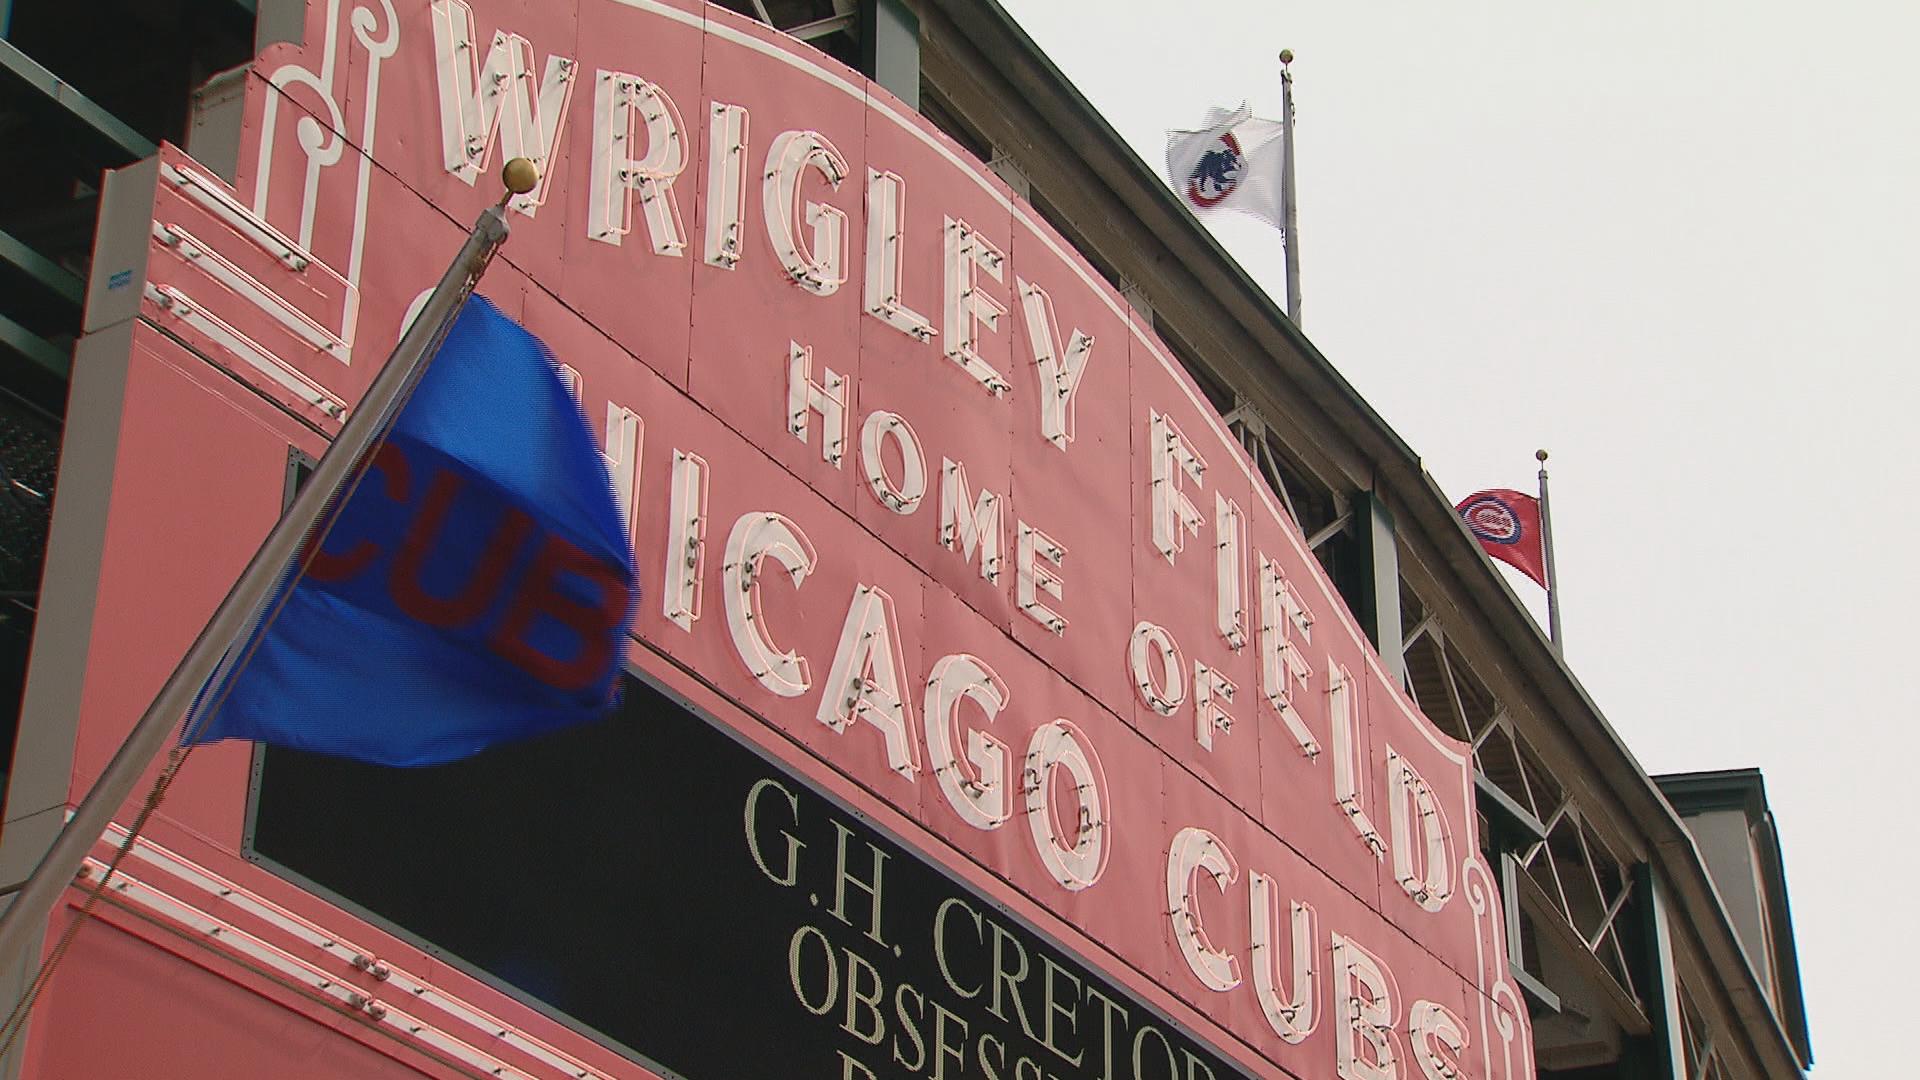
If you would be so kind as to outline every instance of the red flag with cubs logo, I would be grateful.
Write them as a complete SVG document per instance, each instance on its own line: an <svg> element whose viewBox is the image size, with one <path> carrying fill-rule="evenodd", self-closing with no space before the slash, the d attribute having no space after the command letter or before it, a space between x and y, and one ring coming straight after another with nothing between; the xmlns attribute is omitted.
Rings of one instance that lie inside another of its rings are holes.
<svg viewBox="0 0 1920 1080"><path fill-rule="evenodd" d="M1472 494L1456 505L1456 509L1475 538L1490 556L1514 566L1544 588L1549 587L1546 574L1544 545L1539 501L1534 496L1508 489L1489 489Z"/></svg>

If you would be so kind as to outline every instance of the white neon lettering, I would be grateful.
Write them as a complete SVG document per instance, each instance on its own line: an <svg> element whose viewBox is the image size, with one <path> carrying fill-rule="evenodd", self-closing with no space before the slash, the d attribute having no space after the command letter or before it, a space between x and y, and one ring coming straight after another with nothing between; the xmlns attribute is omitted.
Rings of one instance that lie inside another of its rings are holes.
<svg viewBox="0 0 1920 1080"><path fill-rule="evenodd" d="M1321 749L1297 708L1298 696L1306 691L1311 669L1300 646L1311 643L1312 616L1280 572L1278 564L1262 554L1259 558L1259 589L1260 620L1258 645L1263 694L1279 716L1303 753L1310 759L1317 757Z"/></svg>
<svg viewBox="0 0 1920 1080"><path fill-rule="evenodd" d="M607 407L606 435L602 454L614 491L616 505L631 546L636 543L637 513L637 500L642 447L643 422L637 413L609 401Z"/></svg>
<svg viewBox="0 0 1920 1080"><path fill-rule="evenodd" d="M1148 451L1151 474L1150 500L1153 543L1171 565L1184 546L1185 533L1197 536L1204 518L1182 488L1183 479L1198 485L1202 483L1206 466L1169 417L1155 410L1150 412Z"/></svg>
<svg viewBox="0 0 1920 1080"><path fill-rule="evenodd" d="M1469 1044L1464 1023L1458 1015L1444 1005L1428 1000L1419 1000L1410 1007L1408 1015L1409 1039L1424 1080L1458 1080L1465 1075L1460 1059Z"/></svg>
<svg viewBox="0 0 1920 1080"><path fill-rule="evenodd" d="M1006 313L1006 308L984 292L979 283L982 270L996 282L1002 281L1005 255L963 221L947 218L944 231L945 267L944 353L992 395L999 396L1012 388L1010 382L978 353L980 327L997 331L1000 317Z"/></svg>
<svg viewBox="0 0 1920 1080"><path fill-rule="evenodd" d="M964 561L972 562L978 550L980 578L997 584L1002 562L1002 499L992 491L982 488L975 499L970 489L964 465L943 457L940 530L940 543L946 549L959 553Z"/></svg>
<svg viewBox="0 0 1920 1080"><path fill-rule="evenodd" d="M766 622L760 587L764 560L771 558L784 569L796 590L816 566L816 552L807 537L794 522L777 513L757 511L744 514L733 525L726 547L722 581L724 607L735 651L752 675L764 688L781 697L799 697L811 687L808 662L794 651L782 651L772 641Z"/></svg>
<svg viewBox="0 0 1920 1080"><path fill-rule="evenodd" d="M839 734L858 718L883 732L889 768L911 781L920 768L917 745L911 734L911 709L903 693L905 667L892 597L877 587L861 585L856 588L845 619L828 680L815 714L818 720Z"/></svg>
<svg viewBox="0 0 1920 1080"><path fill-rule="evenodd" d="M673 454L670 484L669 531L662 598L664 616L685 631L691 631L694 623L700 618L707 514L707 464L700 456L676 449Z"/></svg>
<svg viewBox="0 0 1920 1080"><path fill-rule="evenodd" d="M1018 523L1016 596L1017 606L1020 612L1057 635L1063 635L1068 623L1066 618L1040 600L1038 595L1043 592L1057 601L1062 598L1063 580L1058 572L1067 554L1066 547L1038 529L1022 521Z"/></svg>
<svg viewBox="0 0 1920 1080"><path fill-rule="evenodd" d="M711 106L708 179L706 202L705 263L731 271L743 256L744 193L746 176L745 160L748 143L749 113L743 106L714 102Z"/></svg>
<svg viewBox="0 0 1920 1080"><path fill-rule="evenodd" d="M860 462L871 492L882 505L896 514L907 515L916 510L926 491L926 467L918 438L909 424L899 414L877 409L868 416L862 427L860 451ZM890 438L898 448L902 458L902 478L897 484L887 475L882 443Z"/></svg>
<svg viewBox="0 0 1920 1080"><path fill-rule="evenodd" d="M1315 1029L1318 973L1312 964L1318 936L1316 912L1310 905L1296 901L1290 905L1291 944L1286 956L1289 992L1283 998L1279 989L1283 962L1279 939L1278 887L1273 878L1256 871L1249 871L1253 983L1263 1013L1270 1027L1283 1041L1295 1045L1305 1040Z"/></svg>
<svg viewBox="0 0 1920 1080"><path fill-rule="evenodd" d="M1106 821L1103 810L1105 778L1093 749L1076 726L1062 718L1036 728L1029 742L1023 777L1030 830L1039 858L1057 883L1070 891L1080 891L1096 883L1105 869L1108 850ZM1072 782L1073 802L1077 804L1076 820L1070 827L1057 820L1053 796L1054 773L1064 767Z"/></svg>
<svg viewBox="0 0 1920 1080"><path fill-rule="evenodd" d="M1244 554L1246 523L1244 513L1235 501L1215 492L1216 560L1216 626L1222 638L1232 650L1238 651L1247 643L1246 582L1247 569Z"/></svg>
<svg viewBox="0 0 1920 1080"><path fill-rule="evenodd" d="M821 448L822 460L841 469L849 426L846 378L830 368L823 368L821 381L815 382L812 376L813 352L811 347L790 340L787 375L788 432L803 443L809 442L810 412L821 415L823 430Z"/></svg>
<svg viewBox="0 0 1920 1080"><path fill-rule="evenodd" d="M1015 280L1038 373L1041 434L1052 444L1065 451L1074 438L1074 400L1087 368L1096 340L1076 327L1063 347L1059 339L1052 301L1044 290L1015 276Z"/></svg>
<svg viewBox="0 0 1920 1080"><path fill-rule="evenodd" d="M903 298L902 278L903 273L905 181L894 173L869 170L867 192L868 219L866 253L866 273L863 298L865 311L885 324L923 343L931 340L936 332L927 318L906 305Z"/></svg>
<svg viewBox="0 0 1920 1080"><path fill-rule="evenodd" d="M434 0L432 5L434 42L444 164L447 171L470 186L487 173L495 144L501 145L504 160L525 156L535 164L539 178L534 190L509 200L509 206L532 218L547 196L554 153L569 107L577 70L574 59L551 54L536 92L528 94L533 77L533 47L526 37L497 30L483 62L474 46L474 22L471 8L462 0Z"/></svg>
<svg viewBox="0 0 1920 1080"><path fill-rule="evenodd" d="M810 170L820 176L831 189L837 189L847 175L848 165L833 144L818 132L789 130L776 137L768 148L763 188L763 213L770 243L790 278L804 289L821 297L833 295L846 280L844 257L847 223L846 214L835 206L801 199L802 174ZM802 239L802 228L811 229L811 242Z"/></svg>
<svg viewBox="0 0 1920 1080"><path fill-rule="evenodd" d="M1453 895L1451 830L1433 789L1410 764L1389 745L1387 751L1389 815L1395 876L1400 885L1425 911L1439 912Z"/></svg>
<svg viewBox="0 0 1920 1080"><path fill-rule="evenodd" d="M1197 827L1183 827L1174 837L1169 848L1166 870L1166 897L1176 943L1191 972L1209 989L1222 992L1236 988L1241 980L1237 959L1214 946L1208 936L1198 906L1198 876L1204 872L1221 894L1238 878L1238 866L1230 850L1212 833Z"/></svg>
<svg viewBox="0 0 1920 1080"><path fill-rule="evenodd" d="M1200 661L1195 661L1194 669L1195 739L1204 750L1212 751L1214 733L1229 734L1233 727L1233 718L1225 709L1232 704L1237 686L1219 671Z"/></svg>
<svg viewBox="0 0 1920 1080"><path fill-rule="evenodd" d="M1336 1069L1342 1080L1399 1080L1392 1030L1395 1018L1393 978L1378 958L1352 940L1336 933L1332 935L1332 955L1335 999L1333 1013L1340 1025L1336 1041Z"/></svg>
<svg viewBox="0 0 1920 1080"><path fill-rule="evenodd" d="M1165 628L1146 620L1136 625L1130 637L1129 658L1135 685L1143 703L1162 716L1172 716L1186 697L1184 663L1178 646ZM1159 677L1155 677L1155 667L1159 669Z"/></svg>
<svg viewBox="0 0 1920 1080"><path fill-rule="evenodd" d="M966 730L966 759L974 768L970 775L955 750L953 736L959 724L960 703L971 699L981 710L990 724L1008 704L1008 688L990 666L970 655L948 655L935 664L928 681L924 710L924 725L931 769L941 790L956 813L971 826L984 830L996 829L1011 817L1010 752L1005 744L977 727Z"/></svg>
<svg viewBox="0 0 1920 1080"><path fill-rule="evenodd" d="M1384 857L1385 843L1365 810L1362 786L1366 765L1366 748L1359 731L1358 689L1346 668L1330 661L1327 674L1328 682L1327 695L1334 756L1333 782L1335 801L1345 813L1358 836L1379 859Z"/></svg>
<svg viewBox="0 0 1920 1080"><path fill-rule="evenodd" d="M680 115L672 100L661 88L632 74L600 70L596 75L594 140L589 180L588 238L618 247L631 229L632 192L638 192L654 253L679 258L685 246L685 233L673 184L687 165L687 152ZM646 154L635 160L630 149L637 129L646 132Z"/></svg>

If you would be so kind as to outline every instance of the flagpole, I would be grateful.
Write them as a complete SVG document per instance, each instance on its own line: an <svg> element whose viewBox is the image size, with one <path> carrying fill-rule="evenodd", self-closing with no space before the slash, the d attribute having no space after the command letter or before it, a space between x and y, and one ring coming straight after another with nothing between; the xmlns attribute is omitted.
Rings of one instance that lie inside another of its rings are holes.
<svg viewBox="0 0 1920 1080"><path fill-rule="evenodd" d="M1292 76L1290 70L1293 54L1289 48L1280 52L1282 91L1282 130L1284 161L1281 180L1284 227L1283 232L1286 297L1288 318L1299 328L1301 318L1301 299L1296 187L1294 164L1294 111L1292 97Z"/></svg>
<svg viewBox="0 0 1920 1080"><path fill-rule="evenodd" d="M507 193L499 203L482 212L455 258L301 489L33 871L0 919L0 973L9 972L32 937L40 932L62 893L76 878L85 858L157 756L230 645L239 637L363 457L383 438L420 379L451 322L509 232L504 210L508 198L531 191L539 179L532 163L518 158L508 162L502 174Z"/></svg>
<svg viewBox="0 0 1920 1080"><path fill-rule="evenodd" d="M1538 487L1542 537L1545 563L1549 629L1549 635L1556 652L1562 651L1561 628L1558 601L1558 582L1553 544L1546 463L1549 455L1545 449L1536 450L1536 458L1540 465L1538 473Z"/></svg>

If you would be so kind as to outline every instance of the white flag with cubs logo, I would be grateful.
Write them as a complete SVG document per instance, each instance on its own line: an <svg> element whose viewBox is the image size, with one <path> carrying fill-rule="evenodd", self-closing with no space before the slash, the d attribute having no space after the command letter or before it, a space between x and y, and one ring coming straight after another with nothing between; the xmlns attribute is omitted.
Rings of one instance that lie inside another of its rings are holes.
<svg viewBox="0 0 1920 1080"><path fill-rule="evenodd" d="M1197 212L1232 209L1247 212L1279 228L1285 228L1282 183L1285 161L1283 126L1280 122L1254 118L1245 104L1236 110L1211 109L1199 130L1169 131L1167 149L1168 179L1189 207Z"/></svg>

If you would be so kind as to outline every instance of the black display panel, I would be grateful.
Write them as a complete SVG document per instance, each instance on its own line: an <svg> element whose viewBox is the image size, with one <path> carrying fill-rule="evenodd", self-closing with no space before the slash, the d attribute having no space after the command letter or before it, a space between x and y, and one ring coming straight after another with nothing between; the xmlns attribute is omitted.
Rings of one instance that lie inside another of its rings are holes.
<svg viewBox="0 0 1920 1080"><path fill-rule="evenodd" d="M1229 1080L1237 1071L1028 928L842 807L652 687L629 679L622 706L608 720L433 769L385 769L291 750L263 749L254 804L250 854L360 909L432 949L689 1080L861 1080L898 1077L998 1080L1086 1077L1107 1080Z"/></svg>

